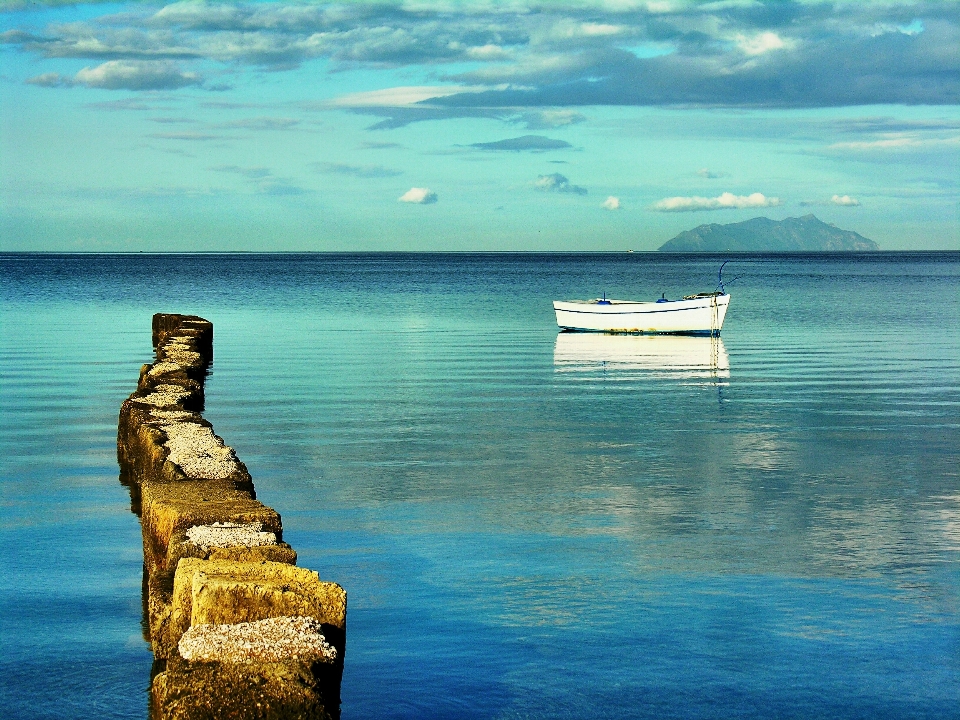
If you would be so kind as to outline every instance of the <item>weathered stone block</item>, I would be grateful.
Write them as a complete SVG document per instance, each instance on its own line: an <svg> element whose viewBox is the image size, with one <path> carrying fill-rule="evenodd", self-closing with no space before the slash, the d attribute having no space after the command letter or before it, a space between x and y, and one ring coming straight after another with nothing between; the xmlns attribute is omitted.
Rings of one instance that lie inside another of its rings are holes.
<svg viewBox="0 0 960 720"><path fill-rule="evenodd" d="M256 528L259 534L269 535L273 541L251 544L248 539L245 543L242 538L234 542L224 538L208 537L203 541L187 536L191 533L196 537L196 531L212 527L209 525L193 526L183 531L178 531L173 534L168 544L166 567L175 569L180 559L187 557L208 560L228 560L242 562L255 562L270 561L296 565L296 552L287 544L277 539L275 532L263 530L260 524L241 525L234 523L223 523L223 525Z"/></svg>
<svg viewBox="0 0 960 720"><path fill-rule="evenodd" d="M159 348L169 336L177 334L181 335L188 334L192 336L197 350L203 355L207 364L213 359L213 325L205 319L195 316L159 313L153 316L153 348Z"/></svg>
<svg viewBox="0 0 960 720"><path fill-rule="evenodd" d="M334 720L339 717L339 676L336 670L304 662L246 664L217 662L192 662L174 656L167 664L166 669L154 677L151 688L152 717L156 720Z"/></svg>
<svg viewBox="0 0 960 720"><path fill-rule="evenodd" d="M262 528L275 534L279 540L283 535L280 514L251 497L251 492L239 489L232 480L206 480L202 481L159 482L146 481L141 484L141 521L144 539L145 560L149 567L165 568L171 540L175 534L197 525L208 525L215 522L244 523L260 523Z"/></svg>
<svg viewBox="0 0 960 720"><path fill-rule="evenodd" d="M185 558L178 563L174 580L169 643L177 642L191 625L206 624L232 624L285 616L302 616L314 618L324 625L326 634L342 658L346 616L346 592L335 583L321 581L316 572L281 563L271 562L253 563Z"/></svg>
<svg viewBox="0 0 960 720"><path fill-rule="evenodd" d="M183 557L205 560L220 560L244 563L256 563L271 562L296 565L297 553L287 544L282 542L272 545L249 547L202 547L186 541L186 532L178 531L170 541L165 563L155 559L151 562L152 553L145 549L145 570L147 577L145 584L145 608L148 630L148 639L151 643L154 654L159 658L165 658L174 652L176 641L169 631L171 617L175 570Z"/></svg>

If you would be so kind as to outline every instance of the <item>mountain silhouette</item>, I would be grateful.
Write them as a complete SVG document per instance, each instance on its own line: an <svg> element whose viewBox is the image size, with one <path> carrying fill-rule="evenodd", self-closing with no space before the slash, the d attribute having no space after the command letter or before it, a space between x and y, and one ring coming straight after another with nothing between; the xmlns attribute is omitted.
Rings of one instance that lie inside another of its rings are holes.
<svg viewBox="0 0 960 720"><path fill-rule="evenodd" d="M852 231L842 230L831 224L825 223L812 214L796 218L787 218L779 222L761 216L742 222L723 225L719 224L706 224L679 234L657 249L664 252L777 251L875 251L879 249L876 243Z"/></svg>

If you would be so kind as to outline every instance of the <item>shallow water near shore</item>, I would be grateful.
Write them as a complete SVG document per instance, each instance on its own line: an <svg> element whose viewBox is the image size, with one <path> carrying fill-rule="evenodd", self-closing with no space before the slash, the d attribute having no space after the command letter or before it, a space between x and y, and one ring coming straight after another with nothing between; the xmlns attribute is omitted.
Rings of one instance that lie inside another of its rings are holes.
<svg viewBox="0 0 960 720"><path fill-rule="evenodd" d="M116 418L150 352L150 317L155 312L194 313L214 322L214 364L207 385L205 415L253 474L259 498L282 514L285 539L299 551L299 563L346 587L349 603L342 717L358 718L949 718L960 713L960 253L683 256L639 253L563 255L0 255L0 470L4 572L0 578L0 716L11 718L146 717L151 655L141 636L141 535L115 464ZM732 298L721 339L557 334L550 301L600 296L643 299L714 290L717 266L726 258Z"/></svg>

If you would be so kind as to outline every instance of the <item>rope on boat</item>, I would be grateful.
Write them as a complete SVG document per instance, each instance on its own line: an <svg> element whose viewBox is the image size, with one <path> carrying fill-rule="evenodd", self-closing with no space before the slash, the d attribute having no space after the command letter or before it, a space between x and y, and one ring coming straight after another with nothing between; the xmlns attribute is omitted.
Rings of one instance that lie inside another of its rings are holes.
<svg viewBox="0 0 960 720"><path fill-rule="evenodd" d="M718 299L719 293L714 293L711 302L711 337L719 337L719 310Z"/></svg>

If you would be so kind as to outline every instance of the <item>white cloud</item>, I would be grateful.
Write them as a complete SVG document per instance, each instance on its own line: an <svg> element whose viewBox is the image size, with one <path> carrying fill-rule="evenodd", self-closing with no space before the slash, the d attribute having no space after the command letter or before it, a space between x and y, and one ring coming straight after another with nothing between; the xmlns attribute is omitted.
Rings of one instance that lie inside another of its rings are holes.
<svg viewBox="0 0 960 720"><path fill-rule="evenodd" d="M586 22L578 22L571 18L565 18L558 21L549 29L548 37L562 40L578 38L593 38L619 35L626 29L622 26L608 23Z"/></svg>
<svg viewBox="0 0 960 720"><path fill-rule="evenodd" d="M835 143L829 146L830 149L847 149L860 150L881 149L900 148L919 145L921 141L908 137L899 137L870 141L856 141Z"/></svg>
<svg viewBox="0 0 960 720"><path fill-rule="evenodd" d="M579 123L586 120L586 116L578 112L571 110L548 109L549 110L541 110L525 112L519 117L525 123L528 129L539 129L556 128Z"/></svg>
<svg viewBox="0 0 960 720"><path fill-rule="evenodd" d="M857 200L847 195L840 196L835 194L831 197L831 202L837 205L844 206L860 206L861 203Z"/></svg>
<svg viewBox="0 0 960 720"><path fill-rule="evenodd" d="M186 2L175 2L162 8L153 15L153 19L168 24L187 26L222 26L229 23L236 24L241 20L241 8L232 8L226 5L210 5L206 3Z"/></svg>
<svg viewBox="0 0 960 720"><path fill-rule="evenodd" d="M622 26L605 23L597 23L589 22L581 24L581 32L586 36L607 36L620 34L624 29Z"/></svg>
<svg viewBox="0 0 960 720"><path fill-rule="evenodd" d="M955 146L960 145L960 136L952 137L921 139L913 136L897 135L869 141L856 141L833 143L827 149L842 150L867 151L878 150L898 150L939 146Z"/></svg>
<svg viewBox="0 0 960 720"><path fill-rule="evenodd" d="M332 105L340 107L400 107L409 106L427 100L477 90L478 88L459 86L402 86L378 90L354 93L341 96L333 100Z"/></svg>
<svg viewBox="0 0 960 720"><path fill-rule="evenodd" d="M793 42L785 41L774 32L766 31L750 37L739 33L736 37L736 42L739 48L745 53L749 55L759 55L770 51L792 46Z"/></svg>
<svg viewBox="0 0 960 720"><path fill-rule="evenodd" d="M436 203L438 199L437 194L428 188L419 188L413 187L397 199L401 202L420 204L429 204Z"/></svg>
<svg viewBox="0 0 960 720"><path fill-rule="evenodd" d="M740 196L725 192L714 198L708 198L696 196L688 197L676 197L666 198L655 203L651 209L662 212L682 212L727 209L738 209L760 207L772 207L780 204L779 198L771 197L769 198L758 192L747 196Z"/></svg>
<svg viewBox="0 0 960 720"><path fill-rule="evenodd" d="M537 190L586 195L588 192L586 188L576 185L571 184L566 176L557 173L546 175L540 175L534 183L534 186Z"/></svg>
<svg viewBox="0 0 960 720"><path fill-rule="evenodd" d="M43 87L70 87L75 84L73 80L54 72L48 72L37 76L29 78L25 83L36 85Z"/></svg>
<svg viewBox="0 0 960 720"><path fill-rule="evenodd" d="M600 206L608 210L618 210L621 208L621 204L619 198L613 196L609 196Z"/></svg>
<svg viewBox="0 0 960 720"><path fill-rule="evenodd" d="M482 61L505 60L510 58L510 54L500 46L488 43L482 46L475 46L466 48L465 53L470 59Z"/></svg>
<svg viewBox="0 0 960 720"><path fill-rule="evenodd" d="M85 67L75 74L74 82L93 88L105 89L148 90L171 89L200 84L202 80L199 75L191 72L182 72L175 63L164 61L146 61L112 60L93 68Z"/></svg>

